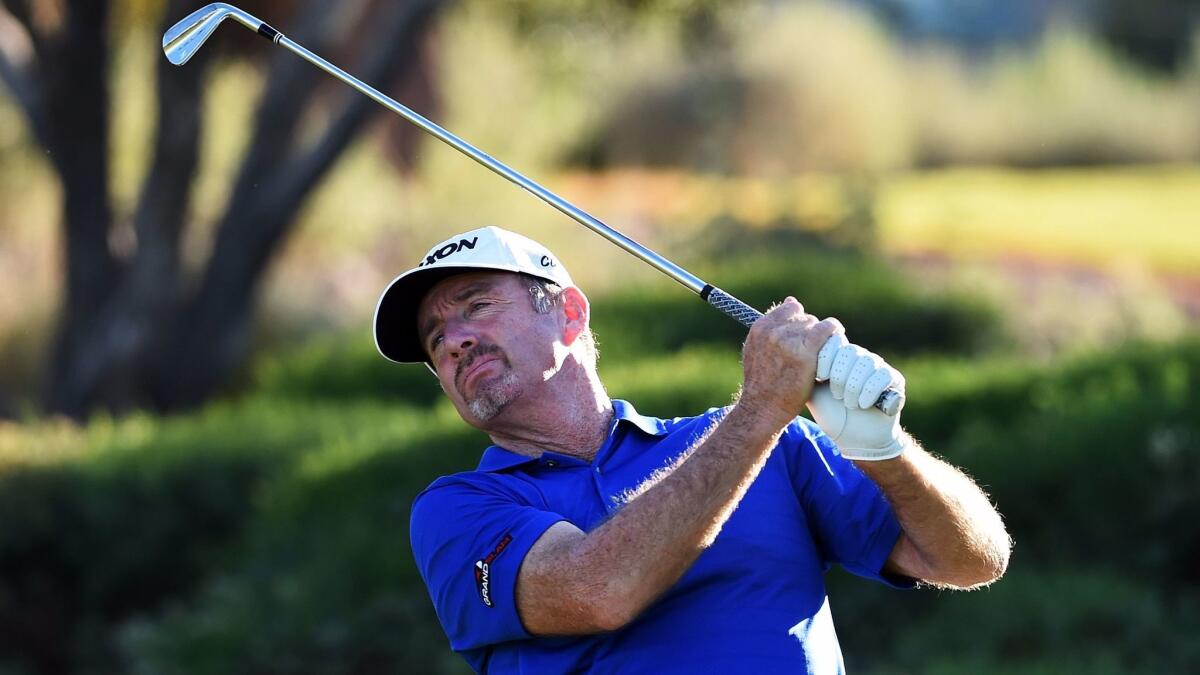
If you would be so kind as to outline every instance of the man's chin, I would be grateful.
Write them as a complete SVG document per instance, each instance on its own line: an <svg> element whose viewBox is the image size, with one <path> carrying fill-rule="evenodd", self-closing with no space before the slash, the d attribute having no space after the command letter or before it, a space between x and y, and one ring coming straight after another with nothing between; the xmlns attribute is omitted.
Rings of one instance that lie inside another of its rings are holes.
<svg viewBox="0 0 1200 675"><path fill-rule="evenodd" d="M498 416L514 401L521 395L516 376L510 371L506 372L477 382L474 396L466 400L467 407L472 416L480 423L485 423L494 419Z"/></svg>

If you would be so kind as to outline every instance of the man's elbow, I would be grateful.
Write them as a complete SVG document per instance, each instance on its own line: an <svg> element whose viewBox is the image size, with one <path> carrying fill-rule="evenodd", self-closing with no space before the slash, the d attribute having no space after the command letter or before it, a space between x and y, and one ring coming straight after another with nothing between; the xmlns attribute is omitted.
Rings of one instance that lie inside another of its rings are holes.
<svg viewBox="0 0 1200 675"><path fill-rule="evenodd" d="M1002 561L991 561L973 566L962 570L957 574L948 576L945 583L956 588L964 590L971 590L985 587L999 580L1004 574L1007 568L1007 560Z"/></svg>
<svg viewBox="0 0 1200 675"><path fill-rule="evenodd" d="M985 587L1000 579L1007 570L1011 555L1012 543L1006 534L1002 539L998 539L987 546L981 547L938 576L937 582L959 589L967 590Z"/></svg>
<svg viewBox="0 0 1200 675"><path fill-rule="evenodd" d="M530 602L520 610L522 622L531 635L542 637L581 635L590 635L620 630L637 616L619 603L607 601L599 594L571 589L561 589L554 597L541 597L532 607Z"/></svg>
<svg viewBox="0 0 1200 675"><path fill-rule="evenodd" d="M612 632L622 629L634 620L638 614L638 610L623 598L615 597L606 594L597 597L591 604L590 619L598 632Z"/></svg>
<svg viewBox="0 0 1200 675"><path fill-rule="evenodd" d="M986 546L981 567L985 574L986 579L982 583L986 584L999 580L1006 572L1010 561L1013 544L1012 538L1002 524L996 531L991 539L990 546Z"/></svg>

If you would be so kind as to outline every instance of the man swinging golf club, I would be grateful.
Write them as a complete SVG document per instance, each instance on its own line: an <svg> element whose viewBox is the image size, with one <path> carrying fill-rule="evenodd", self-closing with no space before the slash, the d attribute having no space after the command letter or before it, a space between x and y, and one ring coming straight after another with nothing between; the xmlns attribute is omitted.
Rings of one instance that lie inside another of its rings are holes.
<svg viewBox="0 0 1200 675"><path fill-rule="evenodd" d="M380 297L373 330L379 351L394 362L427 362L464 421L492 438L476 470L437 479L414 502L410 535L415 558L452 647L478 672L512 673L765 672L841 673L842 661L822 578L831 563L888 585L969 588L993 582L1005 571L1011 544L997 511L967 476L922 450L893 417L871 407L886 388L904 389L901 375L875 355L847 342L837 319L817 320L790 296L753 325L743 348L744 381L735 404L691 417L660 419L639 415L629 402L610 399L597 374L589 302L554 254L532 240L492 226L454 236L432 248L417 267L395 278ZM796 416L807 406L818 424Z"/></svg>
<svg viewBox="0 0 1200 675"><path fill-rule="evenodd" d="M699 415L666 420L640 416L628 402L610 399L597 375L588 301L553 254L532 240L492 227L461 234L435 246L414 269L396 278L381 296L375 319L376 346L391 361L428 363L463 419L492 437L477 470L438 479L415 500L410 529L414 554L452 647L480 672L840 672L843 665L823 585L823 571L835 562L860 575L904 588L917 582L962 589L989 583L1004 573L1011 545L1000 518L983 493L962 473L928 454L898 426L904 379L877 356L847 342L836 319L818 320L790 297L765 315L628 238L559 196L303 47L263 21L227 3L212 3L187 15L163 34L163 53L175 65L185 64L227 18L301 57L682 284L714 307L751 328L743 350L744 381L736 404ZM796 417L806 405L818 424Z"/></svg>

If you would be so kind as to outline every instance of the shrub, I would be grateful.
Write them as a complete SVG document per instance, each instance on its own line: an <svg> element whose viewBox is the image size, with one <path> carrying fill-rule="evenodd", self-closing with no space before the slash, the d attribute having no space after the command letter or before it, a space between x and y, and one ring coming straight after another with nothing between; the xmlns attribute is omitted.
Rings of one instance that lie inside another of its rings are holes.
<svg viewBox="0 0 1200 675"><path fill-rule="evenodd" d="M44 673L84 669L96 672L112 672L117 655L107 635L113 624L137 614L160 611L169 600L193 593L216 561L220 545L235 537L252 512L251 487L264 474L263 457L197 457L179 457L171 468L146 474L131 466L120 472L93 473L76 466L27 468L9 473L0 478L0 627L1 670L23 664Z"/></svg>
<svg viewBox="0 0 1200 675"><path fill-rule="evenodd" d="M289 384L177 418L96 419L75 436L4 429L4 446L66 447L60 459L19 462L8 449L0 491L0 619L5 627L2 669L115 671L138 673L313 672L464 672L465 666L448 649L407 549L407 518L411 499L435 476L472 467L486 439L461 424L449 404L287 393L316 392L327 368L289 365L279 365ZM975 476L995 496L1017 542L1009 577L988 591L972 594L895 593L834 574L829 585L849 664L866 672L930 672L1182 671L1195 662L1200 548L1193 524L1200 516L1193 489L1200 477L1199 337L1170 344L1143 344L1049 368L998 360L924 359L901 365L911 381L906 427ZM652 415L687 414L727 402L741 375L735 346L714 344L653 352L604 364L610 389Z"/></svg>
<svg viewBox="0 0 1200 675"><path fill-rule="evenodd" d="M915 396L905 419L915 433L942 448L951 459L971 469L1000 504L1027 557L1056 562L1085 560L1102 550L1103 564L1117 566L1130 573L1153 576L1163 584L1196 583L1200 566L1200 538L1189 524L1200 518L1200 504L1191 496L1200 474L1200 403L1195 384L1200 370L1200 340L1192 338L1173 345L1132 345L1115 354L1095 355L1048 373L1035 373L990 387L984 376L977 389L952 395ZM1047 524L1046 518L1070 524L1070 536ZM915 380L912 387L937 386Z"/></svg>
<svg viewBox="0 0 1200 675"><path fill-rule="evenodd" d="M1195 599L1194 591L1180 598L1149 580L1115 571L1074 566L1040 568L1023 559L1019 548L1006 578L987 590L966 594L895 593L839 574L831 577L830 598L849 670L877 675L907 673L1046 673L1147 673L1187 671L1200 653L1190 636L1200 624L1200 616L1185 598ZM885 625L887 630L870 630Z"/></svg>
<svg viewBox="0 0 1200 675"><path fill-rule="evenodd" d="M291 604L308 597L336 629L364 611L364 626L418 604L404 530L395 530L415 492L430 479L424 471L450 471L468 466L482 440L455 422L446 433L453 411L419 412L373 401L333 404L258 396L215 405L195 415L167 419L133 418L116 422L97 417L79 434L56 433L45 447L36 426L24 432L30 459L7 449L0 484L0 606L0 670L13 671L170 672L151 656L169 648L150 627L161 615L167 624L198 600L237 591L215 610L203 603L190 615L221 620L179 629L195 650L195 669L217 660L217 672L241 672L240 658L254 663L247 649L267 650L284 638L305 642L317 619L293 604L292 622L271 626L266 597L279 592ZM338 577L373 593L386 584L404 578L398 598L385 592L377 601L347 592L323 596ZM379 656L366 648L369 634L354 629L337 658L360 651L365 659ZM377 624L414 637L432 624L427 616L420 625ZM5 447L22 444L22 433L2 428ZM404 455L407 444L438 453ZM58 450L57 460L39 456L47 449ZM216 645L219 653L205 655L205 645ZM403 658L426 658L416 650ZM226 651L218 637L231 639Z"/></svg>
<svg viewBox="0 0 1200 675"><path fill-rule="evenodd" d="M437 378L422 365L398 366L387 361L379 354L371 339L370 328L364 327L352 333L323 337L280 357L265 357L255 371L255 391L286 398L348 401L370 399L427 406L443 397Z"/></svg>
<svg viewBox="0 0 1200 675"><path fill-rule="evenodd" d="M907 429L974 476L996 500L1016 543L1008 575L988 590L970 594L895 594L837 575L831 577L831 595L849 665L865 672L1104 673L1187 671L1200 655L1193 637L1200 628L1200 540L1193 525L1200 516L1194 488L1200 478L1200 401L1195 384L1200 374L1200 339L1193 338L1171 345L1134 344L1115 353L1097 354L1050 370L1026 364L945 362L907 367L911 403L903 413ZM888 630L862 629L868 623Z"/></svg>
<svg viewBox="0 0 1200 675"><path fill-rule="evenodd" d="M740 255L728 262L696 266L698 274L761 311L790 295L799 298L809 312L822 316L835 316L842 320L853 340L887 355L932 351L975 353L995 344L1000 333L999 318L989 307L975 300L951 295L933 296L912 291L898 273L877 261L852 253L818 249L780 248L774 252ZM676 350L687 344L717 344L739 348L747 329L698 300L683 299L678 288L622 290L594 302L593 322L603 353L618 359L634 355Z"/></svg>
<svg viewBox="0 0 1200 675"><path fill-rule="evenodd" d="M270 485L259 511L235 549L231 564L210 576L203 591L190 602L180 602L156 619L147 618L125 625L121 640L137 673L196 673L263 672L288 673L455 672L467 669L450 651L411 558L407 535L409 508L414 495L438 473L449 473L472 465L485 440L460 425L430 431L409 435L408 441L362 439L354 451L358 461L328 465L283 476Z"/></svg>

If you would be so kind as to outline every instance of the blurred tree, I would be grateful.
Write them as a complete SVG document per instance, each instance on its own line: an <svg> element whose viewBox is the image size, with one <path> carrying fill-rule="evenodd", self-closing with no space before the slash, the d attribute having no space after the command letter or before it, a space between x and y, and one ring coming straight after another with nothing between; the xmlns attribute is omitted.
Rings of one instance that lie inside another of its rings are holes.
<svg viewBox="0 0 1200 675"><path fill-rule="evenodd" d="M1098 0L1099 30L1106 40L1138 62L1159 70L1174 71L1186 62L1191 52L1193 33L1200 24L1200 4L1194 0Z"/></svg>
<svg viewBox="0 0 1200 675"><path fill-rule="evenodd" d="M157 59L157 120L152 157L131 218L137 246L128 255L118 255L111 244L114 222L109 173L109 53L116 24L111 0L0 0L0 76L24 112L37 142L43 146L61 182L65 280L61 314L44 396L45 409L79 418L97 406L118 412L136 406L167 410L200 403L243 361L248 347L254 297L271 255L279 248L305 198L380 107L348 88L340 91L329 122L315 142L302 142L301 121L319 101L318 88L329 76L283 50L272 53L247 148L217 226L213 250L198 279L184 278L179 251L198 160L203 78L220 44L247 44L255 36L232 29L181 69ZM304 3L244 2L246 10L261 14L313 51L356 56L348 69L369 82L395 83L420 77L422 43L443 0L363 1L308 0ZM166 3L161 30L205 3L183 0ZM128 17L144 18L153 5L140 1L121 8Z"/></svg>
<svg viewBox="0 0 1200 675"><path fill-rule="evenodd" d="M519 33L530 39L545 39L552 41L570 39L573 32L583 27L590 30L623 31L635 22L660 19L668 21L676 26L686 48L695 53L700 54L721 45L726 38L725 31L727 24L745 10L752 0L607 0L599 3L594 0L509 0L504 5L514 18L514 24Z"/></svg>

